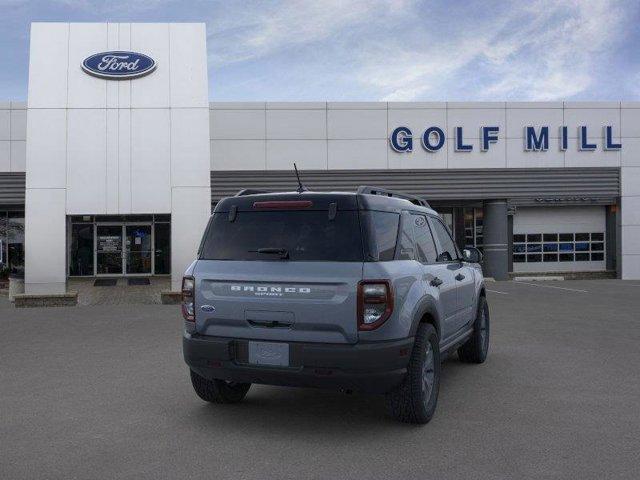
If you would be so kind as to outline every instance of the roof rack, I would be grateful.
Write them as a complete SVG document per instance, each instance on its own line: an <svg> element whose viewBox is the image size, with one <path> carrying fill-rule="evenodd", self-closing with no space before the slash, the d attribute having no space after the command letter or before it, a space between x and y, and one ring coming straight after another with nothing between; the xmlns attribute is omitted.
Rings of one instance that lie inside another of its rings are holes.
<svg viewBox="0 0 640 480"><path fill-rule="evenodd" d="M261 194L270 193L264 190L250 189L242 189L235 195L236 197L241 196L252 195L257 194Z"/></svg>
<svg viewBox="0 0 640 480"><path fill-rule="evenodd" d="M420 197L404 193L371 186L359 186L357 190L357 194L365 194L385 196L390 197L403 199L407 200L416 205L422 206L427 208L431 208L427 201Z"/></svg>

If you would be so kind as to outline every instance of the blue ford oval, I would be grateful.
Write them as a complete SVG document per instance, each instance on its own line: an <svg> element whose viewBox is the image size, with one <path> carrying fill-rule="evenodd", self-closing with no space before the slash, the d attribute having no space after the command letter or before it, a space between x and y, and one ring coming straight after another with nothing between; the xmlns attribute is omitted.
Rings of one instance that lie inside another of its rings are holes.
<svg viewBox="0 0 640 480"><path fill-rule="evenodd" d="M94 54L88 57L82 62L82 67L85 72L96 77L108 79L130 79L140 77L150 73L156 68L156 62L150 57L146 55L134 52L122 51L111 51Z"/></svg>

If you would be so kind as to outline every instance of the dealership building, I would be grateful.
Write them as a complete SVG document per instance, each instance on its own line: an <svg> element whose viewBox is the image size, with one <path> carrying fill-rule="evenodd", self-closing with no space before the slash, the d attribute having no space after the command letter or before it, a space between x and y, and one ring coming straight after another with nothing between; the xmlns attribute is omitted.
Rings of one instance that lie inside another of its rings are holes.
<svg viewBox="0 0 640 480"><path fill-rule="evenodd" d="M423 196L449 225L460 247L475 246L484 250L486 274L502 280L514 274L581 273L640 280L640 102L210 102L205 24L95 23L35 23L31 25L28 101L0 101L0 263L14 272L24 272L26 293L46 295L65 292L70 277L171 275L172 290L178 290L182 273L195 257L201 235L215 202L242 189L291 190L297 186L292 165L295 161L308 188L315 190L353 190L359 185L373 185Z"/></svg>

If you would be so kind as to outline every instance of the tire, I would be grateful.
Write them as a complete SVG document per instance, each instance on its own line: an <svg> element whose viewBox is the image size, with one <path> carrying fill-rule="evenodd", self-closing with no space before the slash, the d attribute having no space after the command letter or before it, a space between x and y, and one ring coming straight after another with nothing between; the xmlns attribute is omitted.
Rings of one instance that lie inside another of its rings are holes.
<svg viewBox="0 0 640 480"><path fill-rule="evenodd" d="M483 295L479 300L477 313L472 335L467 342L457 349L459 358L462 362L480 364L485 361L488 353L489 345L490 321L488 303Z"/></svg>
<svg viewBox="0 0 640 480"><path fill-rule="evenodd" d="M250 383L237 383L214 379L215 380L209 380L199 375L191 370L190 373L191 381L196 394L202 399L208 402L220 404L227 404L238 403L242 401L246 395L251 385Z"/></svg>
<svg viewBox="0 0 640 480"><path fill-rule="evenodd" d="M425 424L429 422L435 413L439 389L441 366L438 335L434 327L426 323L421 323L418 328L406 375L402 383L395 389L386 395L387 407L391 416L402 422L416 424Z"/></svg>

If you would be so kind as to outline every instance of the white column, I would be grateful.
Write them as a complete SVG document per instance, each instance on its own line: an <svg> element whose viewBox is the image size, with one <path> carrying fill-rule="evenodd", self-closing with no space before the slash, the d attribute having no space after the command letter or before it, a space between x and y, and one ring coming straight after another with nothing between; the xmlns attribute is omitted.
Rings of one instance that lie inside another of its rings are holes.
<svg viewBox="0 0 640 480"><path fill-rule="evenodd" d="M621 260L620 271L622 279L635 280L640 279L640 102L621 102L621 132L622 140L621 163L621 210L620 221L621 227L620 232Z"/></svg>

